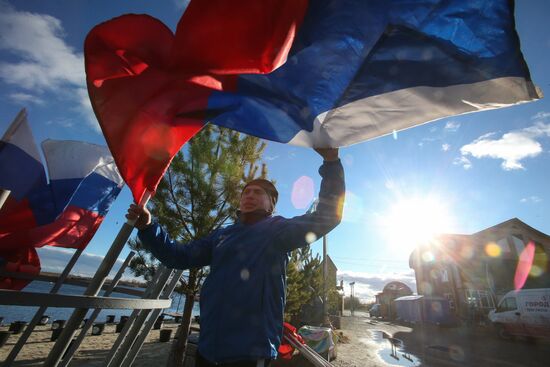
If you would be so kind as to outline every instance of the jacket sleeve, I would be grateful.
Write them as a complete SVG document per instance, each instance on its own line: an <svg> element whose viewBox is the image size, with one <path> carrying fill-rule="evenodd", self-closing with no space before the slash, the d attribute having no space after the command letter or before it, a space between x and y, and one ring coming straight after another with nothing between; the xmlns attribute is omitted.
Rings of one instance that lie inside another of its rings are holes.
<svg viewBox="0 0 550 367"><path fill-rule="evenodd" d="M170 268L181 269L186 269L205 266L210 264L214 240L214 233L201 239L184 244L173 241L159 224L154 223L142 230L138 231L138 237L143 246L148 250L164 265Z"/></svg>
<svg viewBox="0 0 550 367"><path fill-rule="evenodd" d="M345 189L344 172L340 160L335 161L325 162L318 170L322 178L318 204L313 212L300 216L289 219L284 219L277 231L275 241L277 247L281 250L288 251L305 246L310 242L325 235L338 225L341 221L345 196Z"/></svg>

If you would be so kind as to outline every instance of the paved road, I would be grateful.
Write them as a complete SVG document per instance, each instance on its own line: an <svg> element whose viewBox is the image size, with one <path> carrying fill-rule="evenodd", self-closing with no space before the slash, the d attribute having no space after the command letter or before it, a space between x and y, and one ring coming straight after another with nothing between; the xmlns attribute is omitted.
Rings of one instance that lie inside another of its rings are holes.
<svg viewBox="0 0 550 367"><path fill-rule="evenodd" d="M350 343L338 345L338 358L333 364L338 367L391 366L476 366L490 367L494 366L515 367L550 367L550 341L531 343L525 340L510 341L498 339L489 328L467 329L463 328L417 327L412 328L383 321L368 318L365 314L353 316L342 317L342 327L344 334L350 338ZM402 344L393 349L388 338L397 338L393 341Z"/></svg>

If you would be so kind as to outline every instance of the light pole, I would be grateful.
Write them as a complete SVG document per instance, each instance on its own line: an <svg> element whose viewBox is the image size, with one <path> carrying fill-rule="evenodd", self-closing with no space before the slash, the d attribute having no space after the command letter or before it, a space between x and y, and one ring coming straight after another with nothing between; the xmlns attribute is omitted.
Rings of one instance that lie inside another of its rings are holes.
<svg viewBox="0 0 550 367"><path fill-rule="evenodd" d="M350 294L350 308L351 316L355 315L354 314L354 288L355 282L350 282L349 284L351 289Z"/></svg>
<svg viewBox="0 0 550 367"><path fill-rule="evenodd" d="M327 284L328 274L328 270L327 247L327 237L326 234L323 238L323 323L330 323L328 315L328 299L327 294L328 288Z"/></svg>

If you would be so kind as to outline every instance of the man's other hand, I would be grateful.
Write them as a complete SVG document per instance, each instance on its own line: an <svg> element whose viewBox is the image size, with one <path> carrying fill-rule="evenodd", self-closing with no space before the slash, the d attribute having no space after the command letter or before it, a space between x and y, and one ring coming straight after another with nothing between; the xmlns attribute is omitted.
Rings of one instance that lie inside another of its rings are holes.
<svg viewBox="0 0 550 367"><path fill-rule="evenodd" d="M324 161L335 161L339 159L339 148L314 148L314 149L317 153L323 157Z"/></svg>
<svg viewBox="0 0 550 367"><path fill-rule="evenodd" d="M127 220L136 220L134 226L139 230L145 229L151 222L151 214L147 208L139 206L135 204L131 204L126 215Z"/></svg>

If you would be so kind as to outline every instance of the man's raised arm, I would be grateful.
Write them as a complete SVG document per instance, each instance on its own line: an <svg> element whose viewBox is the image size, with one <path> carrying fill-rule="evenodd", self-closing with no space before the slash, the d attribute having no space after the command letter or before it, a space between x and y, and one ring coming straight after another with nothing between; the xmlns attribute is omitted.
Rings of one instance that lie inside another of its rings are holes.
<svg viewBox="0 0 550 367"><path fill-rule="evenodd" d="M138 234L138 238L144 247L148 250L164 265L170 268L181 269L185 269L209 265L211 261L212 245L212 234L201 239L196 240L183 244L173 241L158 223L152 222L150 212L145 208L132 204L128 210L127 219L136 219L135 227L139 230Z"/></svg>

